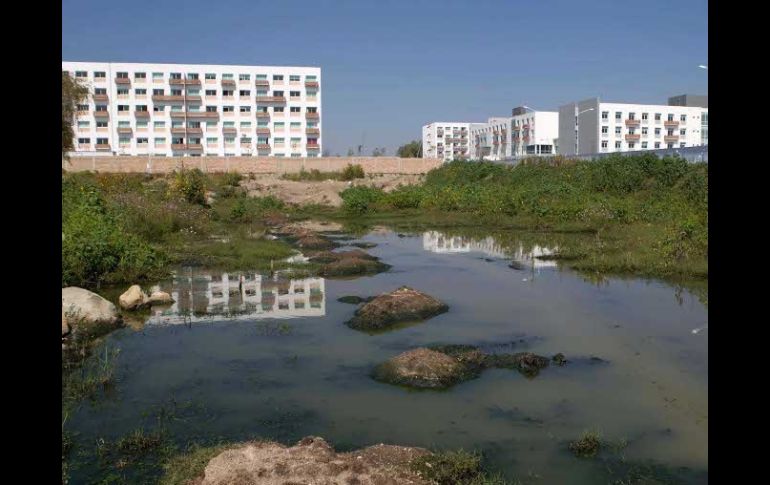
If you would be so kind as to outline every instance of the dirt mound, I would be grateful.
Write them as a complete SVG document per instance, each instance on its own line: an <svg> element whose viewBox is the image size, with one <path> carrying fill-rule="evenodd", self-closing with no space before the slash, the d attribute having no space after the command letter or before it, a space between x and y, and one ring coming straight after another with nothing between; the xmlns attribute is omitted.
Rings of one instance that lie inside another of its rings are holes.
<svg viewBox="0 0 770 485"><path fill-rule="evenodd" d="M354 317L346 323L352 328L363 330L379 330L400 322L423 320L447 311L449 307L442 302L426 294L408 287L402 287L392 292L380 295L356 311Z"/></svg>
<svg viewBox="0 0 770 485"><path fill-rule="evenodd" d="M315 254L309 258L309 262L319 263L323 264L319 271L319 275L328 277L333 276L342 276L355 275L374 274L386 271L390 268L390 265L380 262L379 259L361 250L346 251L338 252L325 251Z"/></svg>
<svg viewBox="0 0 770 485"><path fill-rule="evenodd" d="M374 379L387 383L419 388L447 388L460 382L478 377L483 370L489 368L501 368L514 369L530 378L535 377L541 370L549 365L549 359L529 352L523 352L512 354L487 354L472 345L449 345L415 349L400 354L377 366L372 375Z"/></svg>
<svg viewBox="0 0 770 485"><path fill-rule="evenodd" d="M274 442L260 442L248 443L225 451L211 459L205 469L204 475L190 482L197 485L257 485L320 484L396 485L402 484L427 485L431 482L420 477L409 468L410 461L430 453L427 449L386 445L378 445L347 453L337 453L324 439L317 437L306 437L290 448Z"/></svg>

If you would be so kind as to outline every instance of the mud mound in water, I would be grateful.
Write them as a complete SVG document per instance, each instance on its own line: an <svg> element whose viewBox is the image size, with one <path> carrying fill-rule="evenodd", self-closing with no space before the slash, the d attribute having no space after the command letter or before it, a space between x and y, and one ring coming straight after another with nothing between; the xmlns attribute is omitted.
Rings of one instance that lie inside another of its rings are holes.
<svg viewBox="0 0 770 485"><path fill-rule="evenodd" d="M374 379L387 383L411 387L440 389L450 387L460 382L478 377L483 370L489 368L501 368L514 369L530 378L535 377L541 370L549 365L549 359L529 352L523 352L512 354L486 354L476 347L467 345L450 345L415 349L403 353L377 366L372 373Z"/></svg>
<svg viewBox="0 0 770 485"><path fill-rule="evenodd" d="M352 250L350 251L336 252L326 251L315 254L309 258L310 262L319 263L323 264L318 273L322 276L342 276L355 275L374 274L386 271L390 268L390 265L380 262L379 259L361 250Z"/></svg>
<svg viewBox="0 0 770 485"><path fill-rule="evenodd" d="M354 317L346 323L349 327L360 330L380 330L400 322L424 320L447 311L449 307L437 299L419 291L408 287L402 287L394 291L378 296L357 310Z"/></svg>
<svg viewBox="0 0 770 485"><path fill-rule="evenodd" d="M404 484L427 485L431 482L420 477L409 465L414 459L431 454L427 449L380 444L348 453L338 453L321 437L306 437L290 448L274 442L261 442L249 443L228 449L211 459L205 469L203 475L187 483L199 485L250 485L325 484L396 485Z"/></svg>

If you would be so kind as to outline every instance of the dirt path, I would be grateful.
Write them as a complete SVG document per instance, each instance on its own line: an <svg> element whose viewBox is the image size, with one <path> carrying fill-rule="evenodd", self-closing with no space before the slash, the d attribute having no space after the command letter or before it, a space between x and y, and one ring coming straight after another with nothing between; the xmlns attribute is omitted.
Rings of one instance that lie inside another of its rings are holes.
<svg viewBox="0 0 770 485"><path fill-rule="evenodd" d="M421 183L424 179L425 175L396 175L392 174L368 175L363 179L356 179L350 182L333 180L319 181L306 181L298 182L281 179L279 175L255 175L253 179L246 179L241 182L241 186L248 190L249 196L260 197L270 195L274 196L285 202L298 205L317 204L339 207L342 203L339 193L349 187L354 186L368 186L381 188L387 192L392 190L401 185L409 185Z"/></svg>

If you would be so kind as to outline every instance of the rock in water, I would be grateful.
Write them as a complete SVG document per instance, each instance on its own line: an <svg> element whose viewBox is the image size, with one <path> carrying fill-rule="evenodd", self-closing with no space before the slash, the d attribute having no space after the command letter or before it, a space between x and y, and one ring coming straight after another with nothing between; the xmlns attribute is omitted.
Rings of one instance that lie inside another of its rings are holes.
<svg viewBox="0 0 770 485"><path fill-rule="evenodd" d="M455 359L444 353L424 348L418 348L398 355L381 364L375 368L373 375L375 379L393 384L422 388L446 388L462 380L464 372L463 366Z"/></svg>
<svg viewBox="0 0 770 485"><path fill-rule="evenodd" d="M305 437L292 447L269 441L242 444L226 450L210 460L201 476L191 482L202 485L259 484L263 485L316 484L400 485L430 485L430 481L422 478L409 467L410 463L417 458L432 454L426 449L381 444L346 453L338 453L321 437Z"/></svg>
<svg viewBox="0 0 770 485"><path fill-rule="evenodd" d="M141 309L143 307L148 304L148 298L139 285L133 285L119 297L119 304L121 308L129 311Z"/></svg>
<svg viewBox="0 0 770 485"><path fill-rule="evenodd" d="M117 309L114 304L103 298L97 294L79 287L68 287L62 289L62 304L68 326L71 327L80 323L93 324L115 324L120 321Z"/></svg>
<svg viewBox="0 0 770 485"><path fill-rule="evenodd" d="M62 338L70 332L70 329L66 319L66 315L65 314L63 306L62 309Z"/></svg>
<svg viewBox="0 0 770 485"><path fill-rule="evenodd" d="M173 298L166 292L159 291L155 291L149 296L148 303L151 305L162 305L175 303L174 302Z"/></svg>
<svg viewBox="0 0 770 485"><path fill-rule="evenodd" d="M379 330L400 322L424 320L447 311L449 307L442 302L426 294L408 287L402 287L392 292L378 296L355 312L355 316L347 323L351 328L362 330Z"/></svg>

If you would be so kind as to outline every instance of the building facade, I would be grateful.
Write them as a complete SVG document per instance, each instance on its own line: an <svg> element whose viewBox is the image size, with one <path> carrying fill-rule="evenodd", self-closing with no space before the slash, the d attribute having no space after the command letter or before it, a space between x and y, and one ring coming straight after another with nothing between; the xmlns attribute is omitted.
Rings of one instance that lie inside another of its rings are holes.
<svg viewBox="0 0 770 485"><path fill-rule="evenodd" d="M513 109L511 117L499 117L489 118L487 123L476 125L471 130L471 159L502 160L526 156L551 155L557 153L558 123L559 112L534 111L520 107Z"/></svg>
<svg viewBox="0 0 770 485"><path fill-rule="evenodd" d="M457 159L466 159L469 155L469 134L471 126L476 124L465 122L432 122L422 127L422 136L423 158L438 158L448 162Z"/></svg>
<svg viewBox="0 0 770 485"><path fill-rule="evenodd" d="M689 147L708 144L708 108L693 106L651 105L601 102L598 97L582 101L570 103L559 108L559 153L565 155L584 155L588 154Z"/></svg>
<svg viewBox="0 0 770 485"><path fill-rule="evenodd" d="M88 99L78 106L74 124L74 155L233 156L319 157L322 149L321 94L321 69L314 67L247 66L125 63L62 62L62 71L87 84L89 91Z"/></svg>

